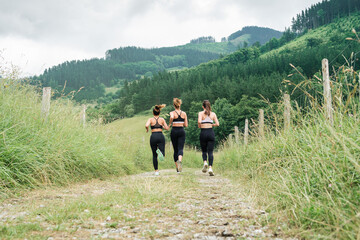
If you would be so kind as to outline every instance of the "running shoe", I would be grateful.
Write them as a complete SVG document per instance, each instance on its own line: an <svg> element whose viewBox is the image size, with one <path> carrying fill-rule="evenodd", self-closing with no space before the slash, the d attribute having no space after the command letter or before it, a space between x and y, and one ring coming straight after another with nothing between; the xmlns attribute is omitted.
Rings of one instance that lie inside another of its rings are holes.
<svg viewBox="0 0 360 240"><path fill-rule="evenodd" d="M210 166L208 173L209 172L210 177L211 176L215 176L214 175L212 168Z"/></svg>
<svg viewBox="0 0 360 240"><path fill-rule="evenodd" d="M177 164L179 173L180 172L182 172L182 161L179 161L178 159Z"/></svg>
<svg viewBox="0 0 360 240"><path fill-rule="evenodd" d="M158 160L160 161L164 161L164 157L161 151L159 150L161 149L157 149L156 152L158 156Z"/></svg>
<svg viewBox="0 0 360 240"><path fill-rule="evenodd" d="M202 172L205 173L207 172L208 165L206 162L203 167Z"/></svg>
<svg viewBox="0 0 360 240"><path fill-rule="evenodd" d="M155 176L159 176L159 172L157 170L155 173Z"/></svg>

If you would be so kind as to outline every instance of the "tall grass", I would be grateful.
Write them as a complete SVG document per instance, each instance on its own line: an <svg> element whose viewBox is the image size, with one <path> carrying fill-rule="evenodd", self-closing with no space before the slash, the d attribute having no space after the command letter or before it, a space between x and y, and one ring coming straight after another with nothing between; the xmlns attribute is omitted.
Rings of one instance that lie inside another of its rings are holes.
<svg viewBox="0 0 360 240"><path fill-rule="evenodd" d="M123 157L124 150L118 147L119 142L111 142L108 136L104 133L102 128L91 125L83 127L80 121L80 107L73 104L70 100L62 99L52 101L49 115L46 121L41 115L41 96L35 89L21 82L15 78L7 77L0 79L0 194L7 194L9 189L34 187L45 184L64 184L75 181L98 177L102 177L112 174L122 174L136 172L135 163Z"/></svg>
<svg viewBox="0 0 360 240"><path fill-rule="evenodd" d="M293 116L296 116L291 130L283 131L277 127L275 131L268 131L267 136L264 140L253 139L252 143L247 146L241 145L237 146L233 143L225 145L221 153L219 166L224 174L232 175L243 182L249 194L260 205L266 207L271 217L276 224L285 223L301 237L312 239L360 239L360 130L358 73L350 67L343 67L335 74L332 80L332 86L334 106L334 126L324 116L324 111L314 96L311 107L305 111L298 109L293 109ZM272 116L272 119L281 119L281 116ZM312 87L317 84L314 80Z"/></svg>

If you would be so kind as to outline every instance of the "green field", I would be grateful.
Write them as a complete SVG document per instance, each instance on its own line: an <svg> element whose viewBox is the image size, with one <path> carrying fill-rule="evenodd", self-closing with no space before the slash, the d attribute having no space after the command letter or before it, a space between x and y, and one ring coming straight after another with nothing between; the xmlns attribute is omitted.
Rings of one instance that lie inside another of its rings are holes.
<svg viewBox="0 0 360 240"><path fill-rule="evenodd" d="M107 87L109 88L105 88L105 95L110 93L114 94L122 88L114 87Z"/></svg>
<svg viewBox="0 0 360 240"><path fill-rule="evenodd" d="M205 52L210 52L220 54L228 54L233 52L237 49L236 45L234 45L228 42L213 42L215 43L211 43L193 44L189 43L185 45L179 46L176 48L183 49L192 49Z"/></svg>
<svg viewBox="0 0 360 240"><path fill-rule="evenodd" d="M251 35L249 34L245 34L233 40L231 40L231 43L235 45L235 46L239 46L240 44L243 45L245 41L246 42L249 42L249 40L251 37Z"/></svg>

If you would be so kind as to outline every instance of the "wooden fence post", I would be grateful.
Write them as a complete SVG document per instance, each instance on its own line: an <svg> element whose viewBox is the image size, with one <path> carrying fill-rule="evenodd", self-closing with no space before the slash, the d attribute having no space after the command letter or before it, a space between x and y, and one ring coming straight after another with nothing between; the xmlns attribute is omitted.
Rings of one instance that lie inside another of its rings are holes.
<svg viewBox="0 0 360 240"><path fill-rule="evenodd" d="M234 128L235 134L234 132L235 138L236 145L237 144L239 144L239 130L237 126L235 126Z"/></svg>
<svg viewBox="0 0 360 240"><path fill-rule="evenodd" d="M244 144L247 145L248 143L249 130L248 125L248 119L246 119L245 122L244 138Z"/></svg>
<svg viewBox="0 0 360 240"><path fill-rule="evenodd" d="M43 90L42 103L41 114L43 118L47 118L49 113L50 108L51 92L51 87L44 87Z"/></svg>
<svg viewBox="0 0 360 240"><path fill-rule="evenodd" d="M83 125L83 127L85 127L86 121L86 111L87 107L84 103L82 106L81 119L81 121Z"/></svg>
<svg viewBox="0 0 360 240"><path fill-rule="evenodd" d="M229 134L228 138L228 142L229 146L232 146L233 144L233 134Z"/></svg>
<svg viewBox="0 0 360 240"><path fill-rule="evenodd" d="M288 94L284 94L284 130L286 131L290 129L291 118L290 114L291 110L290 99L290 95Z"/></svg>
<svg viewBox="0 0 360 240"><path fill-rule="evenodd" d="M329 68L328 59L323 59L322 62L323 83L324 99L324 100L326 111L326 116L328 120L329 120L331 125L333 125L333 115L332 108L331 89L330 85Z"/></svg>
<svg viewBox="0 0 360 240"><path fill-rule="evenodd" d="M261 139L264 139L265 136L264 131L264 111L265 110L261 109L259 111L259 135Z"/></svg>

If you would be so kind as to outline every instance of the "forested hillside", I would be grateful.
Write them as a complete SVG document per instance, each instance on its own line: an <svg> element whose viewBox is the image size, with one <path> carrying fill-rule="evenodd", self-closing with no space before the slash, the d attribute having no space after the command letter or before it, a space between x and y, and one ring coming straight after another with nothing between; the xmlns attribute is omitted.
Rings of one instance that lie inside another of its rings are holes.
<svg viewBox="0 0 360 240"><path fill-rule="evenodd" d="M226 39L236 45L241 44L239 43L244 44L245 40L249 46L251 46L257 42L261 45L267 43L270 39L274 38L278 38L277 39L281 37L283 33L275 30L273 29L261 27L251 26L247 26L249 27L244 27L243 29L232 34Z"/></svg>
<svg viewBox="0 0 360 240"><path fill-rule="evenodd" d="M321 70L320 62L324 58L329 58L332 67L336 68L345 63L352 53L358 54L359 50L359 45L345 39L354 36L352 29L360 30L360 17L357 12L349 17L341 18L330 24L314 29L279 48L261 55L261 49L254 47L242 49L219 60L215 60L192 69L170 73L162 72L156 75L151 79L145 78L127 85L121 92L121 97L116 104L112 104L112 112L122 116L127 116L148 109L157 103L171 103L172 97L179 97L184 101L183 110L189 111L190 121L189 134L187 138L188 143L197 143L196 132L196 112L201 110L200 102L208 98L213 104L214 109L220 117L221 127L216 130L220 140L224 138L230 133L235 125L243 126L245 118L257 118L257 108L264 106L263 98L273 102L277 101L282 91L292 91L292 87L282 83L285 78L295 83L305 80L298 72L307 77L311 77ZM301 105L305 105L302 91L295 91L292 96ZM287 34L286 33L278 42L286 43ZM355 57L351 60L358 66L359 60ZM269 47L270 42L263 47ZM298 68L293 68L290 63ZM288 34L295 34L289 31Z"/></svg>
<svg viewBox="0 0 360 240"><path fill-rule="evenodd" d="M307 30L316 28L323 25L330 23L335 19L345 16L349 16L352 12L358 12L360 9L360 0L323 0L323 1L313 5L309 9L304 10L292 19L292 25L291 27L293 31L300 33Z"/></svg>
<svg viewBox="0 0 360 240"><path fill-rule="evenodd" d="M106 51L104 60L96 58L88 60L76 61L68 61L61 64L45 70L43 74L32 78L33 84L40 84L44 86L50 86L58 91L57 95L62 94L67 94L72 91L76 93L73 98L78 101L85 100L97 100L105 95L105 88L115 86L119 89L126 81L130 82L143 77L151 77L158 72L166 70L170 71L193 67L236 51L240 45L233 42L215 42L214 37L199 37L201 38L191 40L189 44L173 47L168 47L147 49L136 47L123 47L111 49ZM258 28L253 30L254 37L250 38L259 41L257 37L262 35L262 28ZM279 35L274 34L267 35L268 40ZM112 93L111 97L115 97Z"/></svg>

